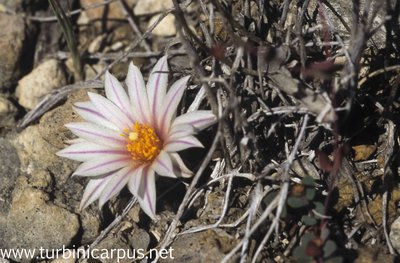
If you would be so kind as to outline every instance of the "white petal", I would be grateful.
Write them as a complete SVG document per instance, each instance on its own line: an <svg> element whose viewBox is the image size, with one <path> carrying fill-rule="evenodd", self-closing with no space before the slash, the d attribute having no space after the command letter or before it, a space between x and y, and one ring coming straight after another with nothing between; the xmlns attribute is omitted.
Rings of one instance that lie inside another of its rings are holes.
<svg viewBox="0 0 400 263"><path fill-rule="evenodd" d="M189 124L196 128L197 130L201 130L211 125L216 121L216 117L215 116L211 111L203 110L198 110L200 111L196 111L184 114L179 116L174 120L173 125L184 124Z"/></svg>
<svg viewBox="0 0 400 263"><path fill-rule="evenodd" d="M178 176L178 177L182 177L186 178L191 177L193 176L193 172L189 169L187 167L182 160L180 156L176 153L170 153L170 156L173 163L174 170L174 174Z"/></svg>
<svg viewBox="0 0 400 263"><path fill-rule="evenodd" d="M80 210L84 209L99 198L104 188L106 187L107 183L112 175L110 175L103 177L89 180L89 181L86 187L80 204Z"/></svg>
<svg viewBox="0 0 400 263"><path fill-rule="evenodd" d="M175 115L179 102L180 102L186 87L188 81L191 76L187 76L180 79L173 84L169 90L166 96L164 104L160 115L158 115L159 131L165 136L168 132L170 128L172 119Z"/></svg>
<svg viewBox="0 0 400 263"><path fill-rule="evenodd" d="M149 104L152 115L153 121L156 122L157 116L159 116L162 109L161 105L164 103L164 99L166 94L166 90L168 83L168 69L167 56L160 58L159 60L151 71L147 85L147 91ZM151 124L156 125L156 123Z"/></svg>
<svg viewBox="0 0 400 263"><path fill-rule="evenodd" d="M103 190L99 199L99 206L100 208L109 200L120 192L127 183L129 180L131 174L133 173L134 169L133 167L125 167L120 170L114 174L112 174L110 180L108 181L106 186Z"/></svg>
<svg viewBox="0 0 400 263"><path fill-rule="evenodd" d="M105 75L105 89L106 97L110 100L116 105L129 117L132 122L135 122L132 115L131 105L128 97L124 89L118 80L111 74L107 71Z"/></svg>
<svg viewBox="0 0 400 263"><path fill-rule="evenodd" d="M176 175L174 174L173 165L171 159L171 158L168 153L162 150L159 154L157 158L153 161L153 163L151 167L157 174L162 176L176 178Z"/></svg>
<svg viewBox="0 0 400 263"><path fill-rule="evenodd" d="M130 63L128 72L126 80L126 84L128 88L129 95L132 107L137 120L142 123L150 124L150 112L147 94L145 87L146 87L144 82L143 77L139 69L132 63Z"/></svg>
<svg viewBox="0 0 400 263"><path fill-rule="evenodd" d="M68 128L76 135L90 142L96 143L112 147L119 147L123 146L127 143L120 134L119 132L102 127L91 123L85 122L78 123L69 123L65 125Z"/></svg>
<svg viewBox="0 0 400 263"><path fill-rule="evenodd" d="M73 139L68 140L67 139L66 144L72 145L73 144L84 142L86 142L88 141L82 138L75 138Z"/></svg>
<svg viewBox="0 0 400 263"><path fill-rule="evenodd" d="M125 147L121 146L117 148L113 148L106 146L94 143L88 142L81 142L71 145L60 151L56 153L59 156L67 158L78 161L87 161L91 159L98 158L102 158L102 156L107 155L127 156L129 153Z"/></svg>
<svg viewBox="0 0 400 263"><path fill-rule="evenodd" d="M111 101L100 95L93 93L88 92L90 99L100 113L108 120L113 123L121 130L131 127L133 122L127 116L124 112Z"/></svg>
<svg viewBox="0 0 400 263"><path fill-rule="evenodd" d="M171 129L167 137L166 143L167 143L172 140L174 140L191 135L195 133L194 127L192 125L188 124L177 124L179 125L174 125Z"/></svg>
<svg viewBox="0 0 400 263"><path fill-rule="evenodd" d="M153 170L148 167L146 167L143 171L138 189L137 195L138 201L140 205L143 210L150 218L155 219L156 201L156 196L155 175L154 170Z"/></svg>
<svg viewBox="0 0 400 263"><path fill-rule="evenodd" d="M105 118L90 101L86 101L88 102L78 102L74 104L74 110L85 120L92 123L114 130L118 130L118 128L112 123Z"/></svg>
<svg viewBox="0 0 400 263"><path fill-rule="evenodd" d="M128 188L131 193L135 196L137 196L139 186L140 186L141 179L143 174L143 170L144 166L138 166L130 176L128 184Z"/></svg>
<svg viewBox="0 0 400 263"><path fill-rule="evenodd" d="M175 152L183 150L194 147L200 147L202 148L203 146L199 140L192 136L188 136L186 137L179 138L177 139L171 140L164 146L164 150L167 152Z"/></svg>
<svg viewBox="0 0 400 263"><path fill-rule="evenodd" d="M88 176L92 176L103 175L110 172L115 171L123 167L131 166L133 162L130 156L111 156L105 155L101 157L103 158L92 159L81 164L72 175Z"/></svg>

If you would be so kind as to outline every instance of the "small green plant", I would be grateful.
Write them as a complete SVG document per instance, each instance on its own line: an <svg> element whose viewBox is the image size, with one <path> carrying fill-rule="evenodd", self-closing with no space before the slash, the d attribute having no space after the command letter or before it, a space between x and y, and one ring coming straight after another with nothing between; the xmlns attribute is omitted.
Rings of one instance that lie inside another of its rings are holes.
<svg viewBox="0 0 400 263"><path fill-rule="evenodd" d="M78 74L81 79L83 78L83 73L81 60L80 55L78 49L77 41L75 36L71 22L69 18L61 6L58 0L49 0L49 3L61 27L69 49L71 53L75 70Z"/></svg>
<svg viewBox="0 0 400 263"><path fill-rule="evenodd" d="M337 247L335 242L329 239L330 234L326 224L321 223L325 208L323 202L323 198L318 189L313 178L309 176L307 176L302 179L302 183L292 186L290 194L287 200L287 217L295 215L294 217L301 220L302 224L306 226L306 233L302 236L298 247L295 248L293 252L293 257L300 262L310 262L314 259L321 259L325 262L331 262L338 263L343 261L342 257L337 255Z"/></svg>

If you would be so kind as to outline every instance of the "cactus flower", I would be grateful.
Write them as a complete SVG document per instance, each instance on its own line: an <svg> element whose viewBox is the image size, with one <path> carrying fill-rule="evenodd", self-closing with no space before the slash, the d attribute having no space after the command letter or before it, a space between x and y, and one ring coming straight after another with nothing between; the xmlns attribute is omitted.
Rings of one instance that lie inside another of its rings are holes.
<svg viewBox="0 0 400 263"><path fill-rule="evenodd" d="M127 92L118 80L107 71L105 78L105 91L106 97L93 93L87 93L91 101L75 103L74 109L86 122L69 123L65 125L80 139L74 140L72 144L57 153L59 156L82 162L73 175L84 176L90 179L85 189L81 203L81 210L98 199L100 208L110 199L115 196L127 185L129 190L137 199L144 212L154 220L156 212L156 175L170 177L189 177L193 174L185 165L177 152L193 147L203 147L201 143L193 136L199 131L211 125L216 119L212 112L207 110L200 110L176 116L177 107L182 97L188 82L189 76L177 80L167 91L168 79L168 70L167 57L163 56L156 64L150 74L147 84L145 86L141 71L131 62L126 79Z"/></svg>

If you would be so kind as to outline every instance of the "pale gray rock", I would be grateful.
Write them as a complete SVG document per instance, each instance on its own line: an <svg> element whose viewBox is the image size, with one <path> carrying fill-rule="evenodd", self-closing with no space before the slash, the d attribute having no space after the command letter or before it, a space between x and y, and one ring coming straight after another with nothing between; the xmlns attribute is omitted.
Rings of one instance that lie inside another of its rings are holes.
<svg viewBox="0 0 400 263"><path fill-rule="evenodd" d="M398 217L392 224L391 226L390 233L389 237L393 247L397 252L398 253L400 253L400 217Z"/></svg>
<svg viewBox="0 0 400 263"><path fill-rule="evenodd" d="M10 203L11 196L14 186L16 179L19 174L19 158L17 154L16 150L10 142L6 139L0 138L0 216L5 215L8 211Z"/></svg>
<svg viewBox="0 0 400 263"><path fill-rule="evenodd" d="M69 251L67 251L63 254L61 256L60 254L58 258L51 261L49 262L54 263L75 263L76 261L76 259L72 256L71 256L73 252Z"/></svg>
<svg viewBox="0 0 400 263"><path fill-rule="evenodd" d="M138 0L135 6L134 10L134 14L137 15L147 15L156 13L164 11L174 6L172 0L165 0L161 1L157 0Z"/></svg>
<svg viewBox="0 0 400 263"><path fill-rule="evenodd" d="M32 0L0 0L0 5L2 5L7 9L10 11L14 11L15 12L19 11L23 11L23 5Z"/></svg>
<svg viewBox="0 0 400 263"><path fill-rule="evenodd" d="M20 105L28 109L31 109L35 107L43 97L51 92L55 89L60 88L66 84L66 76L64 71L60 62L55 59L51 59L44 62L30 72L30 73L19 80L18 85L16 92L16 96L18 97L18 101Z"/></svg>
<svg viewBox="0 0 400 263"><path fill-rule="evenodd" d="M52 145L43 138L39 130L38 124L28 127L12 140L13 145L16 147L21 164L20 169L30 177L30 183L34 186L52 193L54 204L64 207L67 207L73 211L77 210L84 189L83 182L85 181L81 178L70 178L71 173L75 170L79 163L74 161L57 156L56 152L61 149ZM47 173L43 173L44 169Z"/></svg>
<svg viewBox="0 0 400 263"><path fill-rule="evenodd" d="M0 240L0 247L4 249L23 249L36 249L35 256L39 256L39 248L50 249L58 249L63 246L68 246L78 234L80 227L79 219L77 215L55 205L50 201L50 197L43 191L29 187L26 177L19 177L17 180L12 202L8 215L5 217L0 218L0 236L5 237ZM21 262L26 262L30 259L24 258L14 258L14 260Z"/></svg>
<svg viewBox="0 0 400 263"><path fill-rule="evenodd" d="M69 162L68 160L62 159L55 154L60 149L48 143L40 134L38 125L34 125L28 127L24 130L15 138L12 141L17 150L21 165L21 170L29 175L38 170L47 170L56 175L57 176L56 180L60 183L65 183L69 176L76 167L75 162Z"/></svg>
<svg viewBox="0 0 400 263"><path fill-rule="evenodd" d="M17 108L13 105L14 104L10 101L5 97L1 95L0 96L0 127L10 127L15 124L15 117L17 113Z"/></svg>
<svg viewBox="0 0 400 263"><path fill-rule="evenodd" d="M26 38L25 31L26 28L24 20L21 16L17 15L10 15L0 11L0 26L1 30L0 53L1 60L0 67L0 92L10 88L15 85L17 81L21 74L21 67L20 63L23 52L23 48L25 39Z"/></svg>
<svg viewBox="0 0 400 263"><path fill-rule="evenodd" d="M121 20L126 18L124 13L119 3L118 2L114 2L107 5L107 8L101 6L97 8L88 9L83 12L80 17L81 24L84 16L87 24L90 20L90 23L100 29L104 26L104 22L107 21L106 25L109 29L121 24L118 20ZM103 0L80 0L81 7L87 7L95 4L99 4L103 3ZM132 7L138 0L124 0L125 3L129 11Z"/></svg>
<svg viewBox="0 0 400 263"><path fill-rule="evenodd" d="M171 14L169 14L156 26L152 32L153 35L164 37L173 36L177 34L175 23L175 16ZM149 27L157 21L161 15L160 14L152 17L149 22Z"/></svg>
<svg viewBox="0 0 400 263"><path fill-rule="evenodd" d="M93 255L97 258L97 262L106 263L115 263L113 262L129 263L135 261L131 258L135 255L136 251L128 244L130 240L137 238L137 236L132 236L132 229L136 229L137 226L127 221L123 221L95 247L94 246ZM89 260L85 260L82 262L87 263L92 262ZM117 258L119 254L119 259ZM107 255L106 257L103 255Z"/></svg>
<svg viewBox="0 0 400 263"><path fill-rule="evenodd" d="M235 246L238 241L233 237L227 234L225 231L216 229L217 230L211 230L185 235L178 236L175 242L171 246L172 250L168 253L166 253L163 262L205 262L216 263L220 262L229 251ZM229 262L236 262L233 258Z"/></svg>

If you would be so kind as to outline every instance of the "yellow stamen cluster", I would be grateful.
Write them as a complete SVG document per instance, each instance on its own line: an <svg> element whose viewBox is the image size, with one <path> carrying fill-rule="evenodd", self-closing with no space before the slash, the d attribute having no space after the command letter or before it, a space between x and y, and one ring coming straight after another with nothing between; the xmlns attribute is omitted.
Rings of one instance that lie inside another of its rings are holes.
<svg viewBox="0 0 400 263"><path fill-rule="evenodd" d="M126 146L128 151L130 152L133 160L141 162L148 162L152 161L156 158L160 151L163 144L154 130L154 129L147 125L136 122L131 129L124 129L124 133L120 134L126 139L127 143Z"/></svg>

